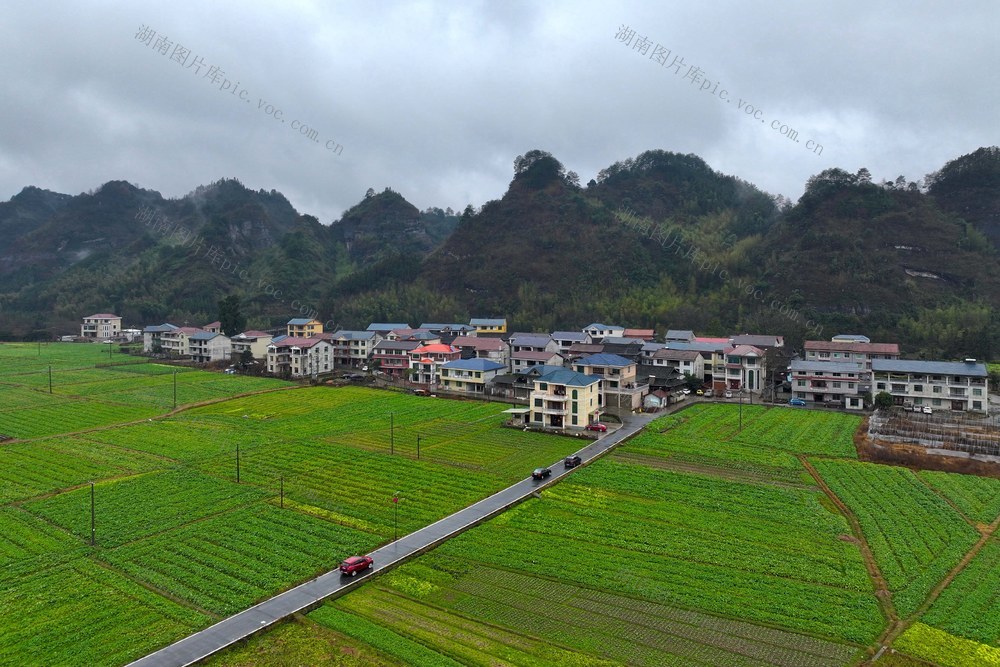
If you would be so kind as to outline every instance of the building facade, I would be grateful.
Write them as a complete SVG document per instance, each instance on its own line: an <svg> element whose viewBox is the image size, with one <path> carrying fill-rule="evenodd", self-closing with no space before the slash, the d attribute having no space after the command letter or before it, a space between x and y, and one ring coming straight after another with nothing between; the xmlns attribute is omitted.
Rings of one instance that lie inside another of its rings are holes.
<svg viewBox="0 0 1000 667"><path fill-rule="evenodd" d="M791 361L789 368L791 379L791 390L794 397L816 403L836 403L848 409L863 409L863 394L869 380L869 373L861 363L824 361L795 359Z"/></svg>
<svg viewBox="0 0 1000 667"><path fill-rule="evenodd" d="M988 374L985 364L969 359L961 362L896 359L873 359L872 364L872 393L888 392L896 405L928 406L932 408L957 411L988 411Z"/></svg>
<svg viewBox="0 0 1000 667"><path fill-rule="evenodd" d="M83 322L81 326L81 337L85 339L96 340L108 340L116 338L120 336L122 331L122 317L108 313L98 313L83 318Z"/></svg>
<svg viewBox="0 0 1000 667"><path fill-rule="evenodd" d="M558 369L535 378L529 401L529 423L533 426L557 430L576 430L584 428L590 423L597 422L603 411L602 378L566 369Z"/></svg>

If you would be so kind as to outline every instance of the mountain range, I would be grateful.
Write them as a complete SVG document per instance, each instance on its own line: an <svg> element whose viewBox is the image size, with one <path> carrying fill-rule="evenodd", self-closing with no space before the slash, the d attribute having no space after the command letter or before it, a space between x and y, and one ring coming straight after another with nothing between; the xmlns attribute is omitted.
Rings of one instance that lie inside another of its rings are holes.
<svg viewBox="0 0 1000 667"><path fill-rule="evenodd" d="M862 333L874 340L899 342L905 351L933 358L995 355L999 335L1000 149L990 146L951 161L919 183L901 177L876 183L865 168L853 173L832 167L809 179L802 197L794 204L737 178L718 173L697 156L652 150L607 167L585 186L551 154L536 149L515 158L512 182L502 197L458 214L433 207L421 212L397 192L369 190L358 203L329 225L297 211L279 191L249 190L235 179L223 179L174 200L118 180L74 197L29 186L0 206L0 339L45 338L77 331L81 317L97 312L116 312L132 327L168 321L198 325L218 318L218 300L235 293L253 328L271 328L305 313L345 328L364 328L370 321L467 322L470 317L507 317L514 330L573 329L598 321L644 328L684 328L706 336L758 331L783 335L792 342L842 333Z"/></svg>

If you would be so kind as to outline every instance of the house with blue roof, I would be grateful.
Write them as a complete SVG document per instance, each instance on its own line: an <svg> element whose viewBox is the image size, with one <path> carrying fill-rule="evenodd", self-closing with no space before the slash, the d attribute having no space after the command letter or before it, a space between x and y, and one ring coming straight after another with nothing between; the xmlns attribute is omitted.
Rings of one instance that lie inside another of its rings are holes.
<svg viewBox="0 0 1000 667"><path fill-rule="evenodd" d="M557 368L536 377L529 398L529 425L536 427L563 431L581 430L591 423L598 422L603 410L602 377L591 375L564 368Z"/></svg>
<svg viewBox="0 0 1000 667"><path fill-rule="evenodd" d="M188 353L194 361L200 363L230 360L232 352L232 346L231 339L223 334L209 331L200 331L188 337Z"/></svg>
<svg viewBox="0 0 1000 667"><path fill-rule="evenodd" d="M648 392L648 385L637 381L637 363L618 354L600 353L581 357L573 362L573 369L578 372L603 378L604 382L603 388L606 406L625 409L631 411L641 407L644 394Z"/></svg>
<svg viewBox="0 0 1000 667"><path fill-rule="evenodd" d="M584 328L582 332L588 334L594 343L601 343L605 337L619 337L624 336L625 328L617 325L609 325L595 322Z"/></svg>
<svg viewBox="0 0 1000 667"><path fill-rule="evenodd" d="M988 371L985 364L972 358L961 361L937 361L902 359L872 359L871 364L873 392L887 392L892 396L895 404L911 404L915 407L959 411L988 411Z"/></svg>
<svg viewBox="0 0 1000 667"><path fill-rule="evenodd" d="M296 337L307 338L323 332L323 325L319 320L304 318L293 318L287 322L287 335L290 337Z"/></svg>
<svg viewBox="0 0 1000 667"><path fill-rule="evenodd" d="M484 395L487 384L492 382L498 374L506 371L506 365L484 358L470 358L451 361L439 366L439 383L442 389L455 392L480 395Z"/></svg>
<svg viewBox="0 0 1000 667"><path fill-rule="evenodd" d="M178 327L170 323L162 323L164 324L148 326L143 329L143 352L149 354L149 353L158 352L162 349L162 334L176 330Z"/></svg>

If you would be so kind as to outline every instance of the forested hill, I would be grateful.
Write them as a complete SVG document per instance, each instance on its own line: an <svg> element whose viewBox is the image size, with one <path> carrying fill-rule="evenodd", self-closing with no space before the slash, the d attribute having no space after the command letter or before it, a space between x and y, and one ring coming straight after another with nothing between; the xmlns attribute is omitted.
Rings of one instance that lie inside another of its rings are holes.
<svg viewBox="0 0 1000 667"><path fill-rule="evenodd" d="M316 306L321 319L363 329L369 321L467 321L470 316L506 316L514 329L575 329L598 320L640 327L693 329L710 336L758 330L782 334L792 341L853 331L933 356L996 356L1000 287L996 244L1000 155L996 148L984 148L949 162L923 184L902 177L876 182L865 168L853 174L833 167L811 178L797 204L712 169L699 157L656 150L610 165L585 186L552 155L537 149L515 158L512 181L503 196L457 215L436 208L421 212L393 190L371 191L329 226L294 210L279 192L250 191L234 180L222 180L174 201L119 181L75 197L29 188L0 206L0 228L6 232L0 251L0 336L46 336L71 327L89 312L116 310L135 326L166 320L196 324L215 319L217 301L230 293L240 296L253 327L275 326L298 314L257 286L261 279ZM223 251L255 280L224 274L175 236L136 221L136 213L148 206Z"/></svg>

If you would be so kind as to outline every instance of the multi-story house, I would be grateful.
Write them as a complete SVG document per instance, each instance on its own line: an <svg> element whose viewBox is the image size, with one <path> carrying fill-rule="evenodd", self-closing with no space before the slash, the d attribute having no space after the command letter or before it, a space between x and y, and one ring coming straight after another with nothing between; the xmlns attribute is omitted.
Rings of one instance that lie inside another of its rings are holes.
<svg viewBox="0 0 1000 667"><path fill-rule="evenodd" d="M563 357L557 352L542 350L521 349L510 353L510 367L513 372L517 372L524 369L539 365L552 365L557 366L562 365Z"/></svg>
<svg viewBox="0 0 1000 667"><path fill-rule="evenodd" d="M540 365L530 367L515 373L499 374L492 380L493 394L528 402L534 386L534 380L541 376L556 370L562 370L564 366L551 366Z"/></svg>
<svg viewBox="0 0 1000 667"><path fill-rule="evenodd" d="M375 331L360 331L340 330L328 335L323 333L323 337L328 339L334 347L334 366L341 367L359 368L367 364L376 344L382 339Z"/></svg>
<svg viewBox="0 0 1000 667"><path fill-rule="evenodd" d="M988 375L986 365L971 358L961 362L896 359L873 359L872 364L873 393L886 392L892 395L894 403L960 411L986 411L988 406Z"/></svg>
<svg viewBox="0 0 1000 667"><path fill-rule="evenodd" d="M551 334L550 338L555 341L558 347L557 351L564 354L569 351L570 347L575 344L588 344L593 343L590 335L584 332L576 331L556 331Z"/></svg>
<svg viewBox="0 0 1000 667"><path fill-rule="evenodd" d="M529 423L533 426L559 430L576 430L585 428L587 424L598 421L603 411L602 378L567 369L557 369L535 378L529 401L530 416Z"/></svg>
<svg viewBox="0 0 1000 667"><path fill-rule="evenodd" d="M603 344L587 343L573 343L563 355L569 364L582 357L601 353L605 350Z"/></svg>
<svg viewBox="0 0 1000 667"><path fill-rule="evenodd" d="M656 350L647 358L643 358L643 364L656 367L661 366L675 369L681 374L690 376L705 382L705 359L700 351L670 349L665 347Z"/></svg>
<svg viewBox="0 0 1000 667"><path fill-rule="evenodd" d="M190 335L188 339L188 353L195 362L206 363L229 360L232 352L231 340L224 334L202 330Z"/></svg>
<svg viewBox="0 0 1000 667"><path fill-rule="evenodd" d="M734 346L741 346L743 345L755 347L762 350L769 348L780 348L784 347L783 336L767 335L743 334L730 336L730 343Z"/></svg>
<svg viewBox="0 0 1000 667"><path fill-rule="evenodd" d="M551 338L548 334L524 333L512 333L507 342L511 352L526 351L539 351L558 352L560 347L558 343Z"/></svg>
<svg viewBox="0 0 1000 667"><path fill-rule="evenodd" d="M429 386L436 384L439 380L440 367L448 362L460 359L461 354L458 348L445 344L433 344L429 345L421 345L410 352L410 367L411 373L410 380L415 383Z"/></svg>
<svg viewBox="0 0 1000 667"><path fill-rule="evenodd" d="M287 336L292 337L308 338L323 333L323 324L319 321L314 319L300 318L293 318L287 322Z"/></svg>
<svg viewBox="0 0 1000 667"><path fill-rule="evenodd" d="M267 349L267 369L271 374L296 378L314 376L331 371L333 367L333 347L329 341L319 337L296 337L280 336L272 340Z"/></svg>
<svg viewBox="0 0 1000 667"><path fill-rule="evenodd" d="M622 336L625 338L637 338L647 342L653 341L655 337L655 331L652 329L646 329L626 328Z"/></svg>
<svg viewBox="0 0 1000 667"><path fill-rule="evenodd" d="M507 322L506 318L471 318L469 325L474 327L478 335L486 334L487 335L494 335L498 336L507 332Z"/></svg>
<svg viewBox="0 0 1000 667"><path fill-rule="evenodd" d="M757 347L749 345L736 345L725 349L725 389L734 390L744 390L754 392L759 392L763 386L765 365L764 360L764 351Z"/></svg>
<svg viewBox="0 0 1000 667"><path fill-rule="evenodd" d="M440 379L439 384L443 390L473 394L482 395L488 383L492 381L498 373L506 370L506 366L488 359L478 358L462 359L448 362L440 366Z"/></svg>
<svg viewBox="0 0 1000 667"><path fill-rule="evenodd" d="M625 328L617 325L608 325L595 322L586 327L581 331L591 336L592 342L599 343L606 337L612 336L619 337L623 336Z"/></svg>
<svg viewBox="0 0 1000 667"><path fill-rule="evenodd" d="M219 321L215 321L201 327L202 330L213 333L222 333L221 322Z"/></svg>
<svg viewBox="0 0 1000 667"><path fill-rule="evenodd" d="M646 383L637 381L637 364L631 360L616 354L602 353L579 358L573 364L574 370L583 374L599 377L603 379L602 389L605 398L604 403L609 408L619 408L631 411L642 406L642 397L649 387Z"/></svg>
<svg viewBox="0 0 1000 667"><path fill-rule="evenodd" d="M83 318L83 322L81 326L81 337L85 339L98 340L104 339L105 340L116 338L121 335L122 328L121 324L122 318L116 315L108 313L98 313Z"/></svg>
<svg viewBox="0 0 1000 667"><path fill-rule="evenodd" d="M475 327L467 324L453 323L422 323L419 328L428 331L437 335L444 340L451 341L458 338L468 336L476 336L477 332Z"/></svg>
<svg viewBox="0 0 1000 667"><path fill-rule="evenodd" d="M143 329L143 352L148 354L151 353L158 353L162 352L162 334L179 328L171 323L163 323L165 324L148 326Z"/></svg>
<svg viewBox="0 0 1000 667"><path fill-rule="evenodd" d="M873 359L898 359L900 354L898 343L873 343L863 336L838 336L829 341L804 341L804 357L806 361L818 361L849 362L862 364L866 370L871 371Z"/></svg>
<svg viewBox="0 0 1000 667"><path fill-rule="evenodd" d="M266 358L268 345L272 342L273 337L269 334L265 332L251 330L238 334L232 338L232 355L234 360L239 361L245 352L249 352L255 360L263 360Z"/></svg>
<svg viewBox="0 0 1000 667"><path fill-rule="evenodd" d="M190 352L188 338L193 335L203 331L195 327L177 327L168 331L161 332L160 339L162 351L167 354L174 357L184 357L189 356Z"/></svg>
<svg viewBox="0 0 1000 667"><path fill-rule="evenodd" d="M721 392L727 388L726 369L726 349L733 347L728 343L728 339L722 339L718 342L697 339L692 342L666 342L666 349L696 351L703 357L703 382L709 384L714 391Z"/></svg>
<svg viewBox="0 0 1000 667"><path fill-rule="evenodd" d="M793 359L789 367L793 396L811 402L823 403L836 402L849 409L863 409L863 387L867 386L869 373L861 363L838 361L821 361L813 359Z"/></svg>
<svg viewBox="0 0 1000 667"><path fill-rule="evenodd" d="M424 344L419 341L411 340L384 339L377 342L373 349L372 356L372 363L379 371L394 377L402 377L410 366L410 352Z"/></svg>
<svg viewBox="0 0 1000 667"><path fill-rule="evenodd" d="M384 338L388 337L388 334L394 330L411 330L409 323L370 323L366 329L368 331L374 331Z"/></svg>
<svg viewBox="0 0 1000 667"><path fill-rule="evenodd" d="M463 336L455 339L451 344L460 350L462 359L475 358L485 358L508 367L508 346L503 340L496 338L473 336Z"/></svg>
<svg viewBox="0 0 1000 667"><path fill-rule="evenodd" d="M695 335L693 331L689 330L678 330L668 329L664 337L664 341L668 343L673 342L689 343L695 341Z"/></svg>

